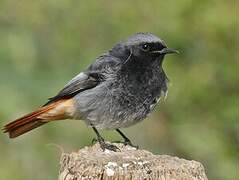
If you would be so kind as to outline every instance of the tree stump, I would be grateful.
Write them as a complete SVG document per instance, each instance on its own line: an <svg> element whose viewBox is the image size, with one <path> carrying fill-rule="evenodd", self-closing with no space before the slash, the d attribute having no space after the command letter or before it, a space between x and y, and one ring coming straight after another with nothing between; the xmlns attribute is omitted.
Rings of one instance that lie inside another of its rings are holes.
<svg viewBox="0 0 239 180"><path fill-rule="evenodd" d="M139 149L139 150L129 146L125 146L122 144L115 144L120 150L119 152L115 152L107 150L103 151L98 143L91 147L86 147L82 149L77 152L72 152L71 154L63 153L61 158L60 165L59 180L85 180L89 179L110 180L114 179L119 180L144 180L148 179L157 180L207 180L204 168L201 163L192 160L192 161L166 155L155 155L148 151Z"/></svg>

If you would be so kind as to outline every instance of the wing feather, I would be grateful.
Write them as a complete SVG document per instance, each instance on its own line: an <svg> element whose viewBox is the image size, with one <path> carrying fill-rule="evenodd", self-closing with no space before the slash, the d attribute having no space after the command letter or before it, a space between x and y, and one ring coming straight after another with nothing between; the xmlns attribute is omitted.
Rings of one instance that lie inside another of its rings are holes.
<svg viewBox="0 0 239 180"><path fill-rule="evenodd" d="M108 53L105 53L97 58L95 62L90 65L88 69L84 72L82 72L76 76L70 81L69 81L63 89L55 96L49 99L49 100L44 106L56 101L57 100L62 99L66 99L70 98L83 91L88 89L93 88L99 84L100 82L104 81L108 74L113 72L116 73L120 66L120 59L113 56Z"/></svg>
<svg viewBox="0 0 239 180"><path fill-rule="evenodd" d="M43 105L45 106L60 99L68 99L74 96L78 93L87 89L93 88L94 87L99 83L99 79L93 73L92 75L88 74L82 72L75 77L69 82L67 84L57 95L51 98L49 98L49 101L45 104Z"/></svg>

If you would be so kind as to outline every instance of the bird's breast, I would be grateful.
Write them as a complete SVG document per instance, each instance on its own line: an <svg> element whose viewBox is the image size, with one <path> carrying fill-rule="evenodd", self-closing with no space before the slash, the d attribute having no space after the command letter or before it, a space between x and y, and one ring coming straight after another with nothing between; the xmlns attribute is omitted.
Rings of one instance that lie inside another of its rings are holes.
<svg viewBox="0 0 239 180"><path fill-rule="evenodd" d="M78 110L76 114L76 118L81 118L85 119L88 124L92 124L99 128L106 128L111 129L115 128L126 127L136 123L145 118L153 109L160 98L162 89L165 86L163 81L155 75L151 78L147 77L138 77L140 76L130 77L112 78L107 80L94 88L82 92L78 94L75 98L77 102Z"/></svg>

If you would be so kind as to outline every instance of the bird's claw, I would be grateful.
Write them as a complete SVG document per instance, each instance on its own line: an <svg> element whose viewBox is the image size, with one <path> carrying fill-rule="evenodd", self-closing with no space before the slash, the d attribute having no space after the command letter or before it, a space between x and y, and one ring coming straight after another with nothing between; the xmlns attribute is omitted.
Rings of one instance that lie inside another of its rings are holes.
<svg viewBox="0 0 239 180"><path fill-rule="evenodd" d="M137 149L139 149L139 146L137 145L133 145L131 141L129 140L125 140L127 141L115 141L112 143L121 143L125 145L126 147L127 145L133 147Z"/></svg>
<svg viewBox="0 0 239 180"><path fill-rule="evenodd" d="M100 146L104 152L105 149L111 150L109 151L113 151L116 152L121 150L116 146L112 144L104 142L100 142Z"/></svg>
<svg viewBox="0 0 239 180"><path fill-rule="evenodd" d="M133 147L137 149L139 149L139 146L137 145L133 145L131 141L129 139L128 141L124 141L123 143L126 147L127 145Z"/></svg>
<svg viewBox="0 0 239 180"><path fill-rule="evenodd" d="M100 146L103 151L106 149L111 150L109 151L113 151L116 152L121 150L116 146L112 144L108 143L105 142L104 139L99 139L93 138L92 140L92 144L96 144L94 143L99 142Z"/></svg>

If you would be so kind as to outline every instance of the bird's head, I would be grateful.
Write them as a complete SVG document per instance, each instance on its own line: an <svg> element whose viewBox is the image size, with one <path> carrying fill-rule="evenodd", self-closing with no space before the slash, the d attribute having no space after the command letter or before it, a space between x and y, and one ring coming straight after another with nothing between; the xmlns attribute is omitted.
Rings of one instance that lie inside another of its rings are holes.
<svg viewBox="0 0 239 180"><path fill-rule="evenodd" d="M128 38L126 41L123 41L119 43L112 49L114 54L115 52L116 56L117 54L121 57L126 56L123 58L127 60L126 57L132 56L139 60L146 61L145 63L151 63L148 61L152 61L157 60L162 61L165 55L168 54L174 53L178 53L178 51L167 47L163 40L162 40L156 36L150 33L136 33Z"/></svg>
<svg viewBox="0 0 239 180"><path fill-rule="evenodd" d="M177 50L171 49L167 47L163 40L162 40L156 36L150 33L138 33L134 35L130 37L129 37L125 43L125 45L131 52L134 56L139 58L140 60L141 58L143 59L147 58L152 59L162 59L166 54L177 53L179 52Z"/></svg>

